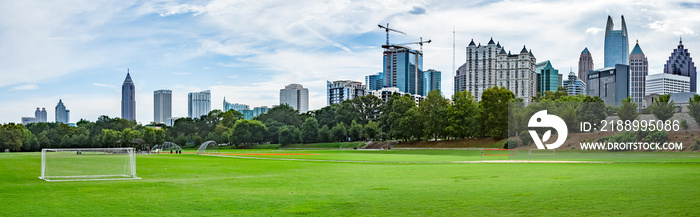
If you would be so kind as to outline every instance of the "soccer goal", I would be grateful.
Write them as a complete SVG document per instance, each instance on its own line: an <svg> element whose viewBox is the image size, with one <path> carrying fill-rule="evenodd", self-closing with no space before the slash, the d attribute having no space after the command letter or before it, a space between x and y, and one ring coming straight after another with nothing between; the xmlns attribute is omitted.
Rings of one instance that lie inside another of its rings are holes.
<svg viewBox="0 0 700 217"><path fill-rule="evenodd" d="M555 149L529 149L528 154L528 160L532 159L536 159L541 158L544 156L544 158L549 158L553 160L557 159L556 158L556 153Z"/></svg>
<svg viewBox="0 0 700 217"><path fill-rule="evenodd" d="M483 161L484 159L491 160L506 160L513 156L517 155L517 150L513 149L483 149L481 152L481 160Z"/></svg>
<svg viewBox="0 0 700 217"><path fill-rule="evenodd" d="M48 181L77 181L100 180L112 180L141 179L136 176L135 148L80 148L72 149L42 149L41 176L38 178Z"/></svg>

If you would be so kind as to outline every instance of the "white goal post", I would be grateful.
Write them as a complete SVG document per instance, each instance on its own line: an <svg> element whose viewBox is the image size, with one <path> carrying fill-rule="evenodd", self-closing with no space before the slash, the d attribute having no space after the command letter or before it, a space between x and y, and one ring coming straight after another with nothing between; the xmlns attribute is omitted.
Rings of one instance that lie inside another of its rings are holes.
<svg viewBox="0 0 700 217"><path fill-rule="evenodd" d="M46 148L42 149L41 176L38 178L48 181L78 181L101 180L112 180L141 179L136 176L135 148L68 148L56 149Z"/></svg>
<svg viewBox="0 0 700 217"><path fill-rule="evenodd" d="M528 154L528 161L530 158L530 156L552 156L553 159L556 159L556 149L529 149Z"/></svg>

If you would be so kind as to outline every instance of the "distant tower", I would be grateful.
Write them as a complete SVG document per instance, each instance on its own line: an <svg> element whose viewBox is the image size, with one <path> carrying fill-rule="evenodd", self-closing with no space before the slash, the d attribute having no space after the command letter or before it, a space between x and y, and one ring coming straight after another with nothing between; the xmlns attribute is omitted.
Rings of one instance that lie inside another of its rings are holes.
<svg viewBox="0 0 700 217"><path fill-rule="evenodd" d="M681 39L677 48L673 50L673 52L664 66L664 73L685 76L690 78L690 92L697 92L697 72L691 57L687 49L685 49Z"/></svg>
<svg viewBox="0 0 700 217"><path fill-rule="evenodd" d="M69 110L66 110L66 108L64 104L62 102L60 99L56 107L55 108L55 121L59 123L69 124Z"/></svg>
<svg viewBox="0 0 700 217"><path fill-rule="evenodd" d="M629 92L632 99L637 105L638 112L642 110L644 105L644 98L646 94L646 77L648 74L648 63L647 58L641 49L637 40L637 42L631 53L629 57L630 75Z"/></svg>
<svg viewBox="0 0 700 217"><path fill-rule="evenodd" d="M585 83L587 79L587 75L588 71L594 70L594 65L591 53L589 51L586 47L581 53L579 60L578 78L584 82Z"/></svg>
<svg viewBox="0 0 700 217"><path fill-rule="evenodd" d="M135 103L135 87L133 82L130 76L129 70L128 69L126 78L122 86L122 90L121 113L121 117L128 120L135 121L136 117L135 110L136 101Z"/></svg>
<svg viewBox="0 0 700 217"><path fill-rule="evenodd" d="M164 123L167 119L172 117L172 90L155 90L154 93L154 123Z"/></svg>
<svg viewBox="0 0 700 217"><path fill-rule="evenodd" d="M201 116L208 115L211 110L211 92L208 90L204 90L206 91L189 93L188 96L188 117L193 118L200 118Z"/></svg>
<svg viewBox="0 0 700 217"><path fill-rule="evenodd" d="M624 16L621 16L621 30L613 30L614 25L611 17L609 15L608 17L605 34L604 55L604 67L615 67L616 64L621 64L625 65L628 64L629 54L628 38L628 34L625 21Z"/></svg>
<svg viewBox="0 0 700 217"><path fill-rule="evenodd" d="M303 87L301 84L288 84L284 89L280 89L280 105L285 104L290 106L300 113L305 113L308 111L309 103L309 96L308 89Z"/></svg>
<svg viewBox="0 0 700 217"><path fill-rule="evenodd" d="M47 117L47 112L45 108L46 107L42 107L41 114L41 119L37 121L42 122L48 122Z"/></svg>
<svg viewBox="0 0 700 217"><path fill-rule="evenodd" d="M40 109L38 106L35 112L35 114L36 122L47 122L47 116L45 108L42 109L44 110L40 110Z"/></svg>

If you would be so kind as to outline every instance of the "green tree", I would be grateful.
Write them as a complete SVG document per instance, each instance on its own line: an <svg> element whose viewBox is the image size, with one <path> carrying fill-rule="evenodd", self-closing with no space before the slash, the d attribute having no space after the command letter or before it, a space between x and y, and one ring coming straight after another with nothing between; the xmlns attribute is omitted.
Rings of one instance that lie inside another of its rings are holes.
<svg viewBox="0 0 700 217"><path fill-rule="evenodd" d="M342 122L340 122L336 124L331 130L334 141L341 142L347 141L347 126Z"/></svg>
<svg viewBox="0 0 700 217"><path fill-rule="evenodd" d="M10 123L0 127L0 146L4 149L9 149L13 151L20 151L23 144L24 134L24 126L19 124Z"/></svg>
<svg viewBox="0 0 700 217"><path fill-rule="evenodd" d="M577 109L578 122L600 123L600 121L606 118L605 105L603 100L597 96L592 97L586 95L583 99L581 104Z"/></svg>
<svg viewBox="0 0 700 217"><path fill-rule="evenodd" d="M389 134L394 137L405 139L409 138L410 133L405 130L412 130L406 128L405 124L411 121L409 120L404 120L404 128L401 127L401 123L404 118L409 110L416 107L415 103L412 97L408 95L400 96L395 95L391 97L397 99L393 99L391 109L389 110L388 117L385 121L389 127ZM408 118L415 118L414 112Z"/></svg>
<svg viewBox="0 0 700 217"><path fill-rule="evenodd" d="M134 139L140 138L140 132L136 130L132 130L131 128L127 128L123 130L122 130L120 138L121 146L126 147L134 147Z"/></svg>
<svg viewBox="0 0 700 217"><path fill-rule="evenodd" d="M264 124L268 129L267 141L269 141L274 144L280 143L279 140L279 130L286 125L283 124L272 119L267 119L264 123Z"/></svg>
<svg viewBox="0 0 700 217"><path fill-rule="evenodd" d="M354 121L361 121L362 119L362 115L358 109L355 106L352 100L347 100L343 102L342 102L335 112L335 119L336 123L342 122L343 123L347 125L349 125Z"/></svg>
<svg viewBox="0 0 700 217"><path fill-rule="evenodd" d="M231 127L227 127L224 123L226 121L221 121L216 127L214 133L215 138L214 140L221 143L232 143L231 138L231 131L235 124Z"/></svg>
<svg viewBox="0 0 700 217"><path fill-rule="evenodd" d="M447 133L446 129L449 125L448 111L449 105L449 101L442 96L439 90L434 90L429 92L426 98L420 103L419 110L420 113L423 118L424 134L429 138L437 139L446 137Z"/></svg>
<svg viewBox="0 0 700 217"><path fill-rule="evenodd" d="M515 99L515 95L509 90L504 87L499 87L495 86L485 90L480 101L480 107L482 108L481 123L485 131L485 135L494 138L503 138L507 137L508 129L508 103L513 101Z"/></svg>
<svg viewBox="0 0 700 217"><path fill-rule="evenodd" d="M323 126L319 128L318 135L318 141L321 142L330 142L333 140L332 137L331 131L328 126L324 125Z"/></svg>
<svg viewBox="0 0 700 217"><path fill-rule="evenodd" d="M397 129L401 132L395 135L400 138L401 138L405 141L413 139L420 140L424 133L424 129L423 125L424 123L422 115L417 107L413 107L404 114L399 121Z"/></svg>
<svg viewBox="0 0 700 217"><path fill-rule="evenodd" d="M652 114L654 114L656 118L662 121L664 121L668 120L673 117L676 111L676 107L674 101L669 99L671 98L670 97L670 94L660 95L656 101L652 104L651 109Z"/></svg>
<svg viewBox="0 0 700 217"><path fill-rule="evenodd" d="M165 141L165 131L162 129L149 128L147 127L142 131L142 135L141 137L147 145L148 143L149 147L151 147L155 145L163 144Z"/></svg>
<svg viewBox="0 0 700 217"><path fill-rule="evenodd" d="M364 136L368 139L378 139L379 135L380 128L378 123L374 121L369 121L364 127Z"/></svg>
<svg viewBox="0 0 700 217"><path fill-rule="evenodd" d="M620 120L624 121L631 120L629 121L635 120L638 116L637 109L637 105L636 103L632 101L631 97L628 96L628 97L622 100L622 106L619 107L617 111L618 116Z"/></svg>
<svg viewBox="0 0 700 217"><path fill-rule="evenodd" d="M275 107L271 109L266 113L258 116L258 120L264 123L269 119L282 123L286 125L290 125L298 127L302 124L302 120L298 112L291 107L287 105L283 104Z"/></svg>
<svg viewBox="0 0 700 217"><path fill-rule="evenodd" d="M248 145L260 143L264 141L268 131L265 125L261 122L257 120L238 120L232 130L231 136L234 138L230 139L236 144Z"/></svg>
<svg viewBox="0 0 700 217"><path fill-rule="evenodd" d="M448 124L446 130L450 135L459 138L473 137L477 135L479 125L477 120L479 113L478 103L474 99L471 92L465 90L463 91L459 91L454 94L452 100L452 105L447 108L447 120Z"/></svg>
<svg viewBox="0 0 700 217"><path fill-rule="evenodd" d="M695 120L696 124L700 125L700 95L696 94L691 98L689 100L689 105L687 106L688 110L688 114Z"/></svg>
<svg viewBox="0 0 700 217"><path fill-rule="evenodd" d="M229 110L229 111L222 113L222 119L220 123L218 124L222 124L225 127L229 128L233 128L237 120L242 119L243 119L243 114L237 111L233 110Z"/></svg>
<svg viewBox="0 0 700 217"><path fill-rule="evenodd" d="M351 140L354 141L358 141L362 139L363 137L363 130L364 130L362 125L353 120L348 130L348 134Z"/></svg>
<svg viewBox="0 0 700 217"><path fill-rule="evenodd" d="M99 135L101 143L102 143L103 147L113 147L120 138L120 133L114 130L108 129L102 129L102 131L100 135Z"/></svg>
<svg viewBox="0 0 700 217"><path fill-rule="evenodd" d="M312 117L310 117L306 119L302 125L301 134L303 144L304 143L311 143L316 142L318 141L319 133L319 124L316 118Z"/></svg>
<svg viewBox="0 0 700 217"><path fill-rule="evenodd" d="M294 126L285 126L279 129L279 140L281 145L286 145L298 143L301 139L300 136L300 132L298 128Z"/></svg>
<svg viewBox="0 0 700 217"><path fill-rule="evenodd" d="M578 131L578 127L573 127L578 125L578 119L575 106L572 104L568 104L562 111L560 115L559 115L561 119L563 119L567 126L569 126L569 132L573 132ZM522 131L525 132L527 131Z"/></svg>

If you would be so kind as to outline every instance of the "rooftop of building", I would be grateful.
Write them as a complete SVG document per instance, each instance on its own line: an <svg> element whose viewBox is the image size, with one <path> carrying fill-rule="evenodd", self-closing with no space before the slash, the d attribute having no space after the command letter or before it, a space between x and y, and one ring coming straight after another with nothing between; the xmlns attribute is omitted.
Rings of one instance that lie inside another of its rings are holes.
<svg viewBox="0 0 700 217"><path fill-rule="evenodd" d="M639 45L638 40L637 42L631 53L632 54L639 54L644 55L644 54Z"/></svg>

